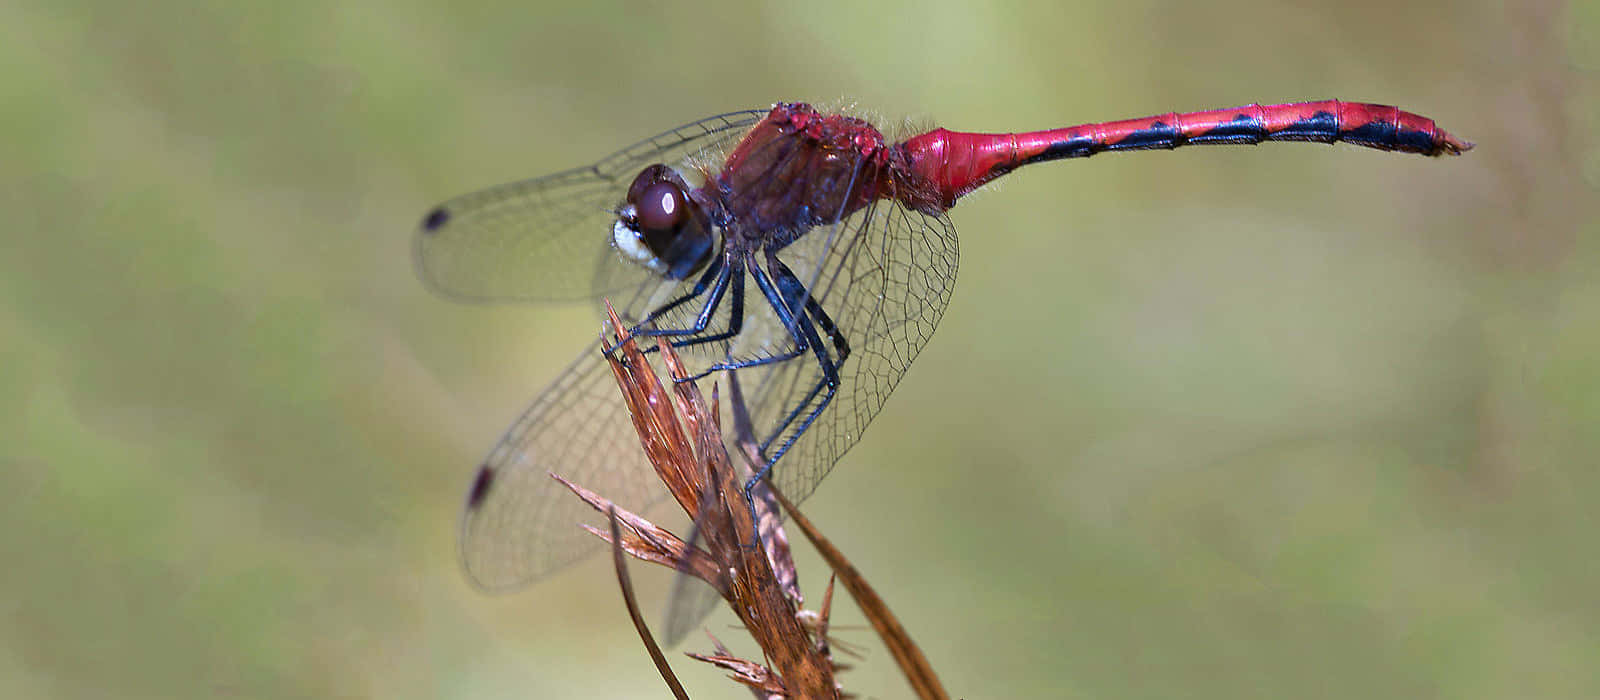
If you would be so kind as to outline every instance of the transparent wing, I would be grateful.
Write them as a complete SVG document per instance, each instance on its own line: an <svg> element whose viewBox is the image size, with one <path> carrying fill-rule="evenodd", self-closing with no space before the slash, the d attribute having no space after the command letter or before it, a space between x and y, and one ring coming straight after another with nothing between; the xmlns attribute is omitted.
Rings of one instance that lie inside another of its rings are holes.
<svg viewBox="0 0 1600 700"><path fill-rule="evenodd" d="M946 217L920 213L883 200L835 225L813 229L778 253L836 324L852 353L839 367L840 385L834 399L802 434L801 423L822 398L814 390L823 375L812 355L740 370L758 438L777 434L773 447L800 433L773 473L773 480L795 501L808 496L836 462L856 442L930 336L949 303L958 259L956 233ZM575 525L593 519L590 510L546 475L552 470L634 509L646 509L666 496L646 462L608 368L592 343L554 383L545 388L483 461L463 516L460 549L468 576L484 589L505 590L528 584L601 548L599 542ZM743 331L731 340L683 348L692 371L729 358L768 357L793 342L769 304L751 285L747 290ZM478 298L570 298L606 292L605 286L569 277L564 285L521 279L448 291ZM638 279L616 284L617 291L635 283L634 296L614 298L622 309L650 309L688 284ZM682 327L699 306L691 304L663 319L660 327ZM448 256L419 239L419 261L425 267ZM497 216L494 206L461 206L460 212L486 212L473 217L487 222ZM570 177L589 182L596 176L575 170L521 186ZM734 136L703 136L704 151L744 132L730 126ZM489 199L533 207L531 196L497 197L490 190ZM710 327L725 329L731 304L723 304ZM501 234L487 224L476 224L475 235L491 240ZM667 157L638 155L624 172ZM490 267L492 275L514 275L514 268ZM461 284L480 279L481 275L459 277ZM594 224L609 226L609 211ZM740 113L753 122L761 114ZM696 147L673 151L682 157ZM655 146L656 155L673 149Z"/></svg>
<svg viewBox="0 0 1600 700"><path fill-rule="evenodd" d="M630 509L642 509L667 495L644 456L611 371L595 344L581 351L576 361L538 396L484 459L461 519L460 550L464 568L475 585L498 592L523 586L601 549L601 542L577 526L582 522L595 522L594 511L547 474L553 471Z"/></svg>
<svg viewBox="0 0 1600 700"><path fill-rule="evenodd" d="M714 116L672 129L604 157L594 164L534 179L505 184L450 199L427 213L414 239L415 264L419 277L440 295L464 301L577 300L614 292L643 282L651 274L646 268L621 263L609 249L614 208L622 202L628 186L643 167L658 162L676 166L690 158L711 159L767 113L753 109Z"/></svg>
<svg viewBox="0 0 1600 700"><path fill-rule="evenodd" d="M782 251L780 257L808 286L851 347L849 357L839 366L840 386L834 398L773 468L771 479L795 503L809 496L842 455L853 447L931 335L951 299L958 263L958 239L953 225L942 215L926 215L885 200L844 221L835 231L821 226ZM811 394L823 377L817 361L809 354L780 363L738 370L739 381L753 387L748 395L757 440L772 436L771 450L799 430L799 422L822 398ZM721 600L714 589L681 573L669 601L662 633L665 644L675 644ZM765 302L756 298L747 312L745 332L722 352L746 358L770 353L786 344L786 333ZM725 416L724 423L731 433L734 422ZM828 342L828 352L835 357L835 347ZM738 436L726 435L731 446Z"/></svg>
<svg viewBox="0 0 1600 700"><path fill-rule="evenodd" d="M552 384L545 388L484 459L463 516L460 545L464 568L472 581L488 591L519 588L602 549L599 542L576 525L594 520L593 511L547 476L551 470L633 509L644 510L667 496L645 459L612 374L593 343ZM958 259L956 232L945 217L919 213L889 202L881 202L850 217L831 237L826 229L815 230L783 252L784 260L804 279L814 279L813 292L851 346L851 354L839 368L841 384L835 398L774 468L773 479L795 501L808 496L841 456L853 446L933 332L950 300ZM818 399L803 401L822 376L815 359L808 355L784 362L737 371L748 390L755 430L762 437L778 430L790 413L804 414ZM784 332L763 299L750 298L746 330L733 344L777 346ZM711 608L690 603L694 620ZM782 429L788 435L798 429L798 419ZM731 346L722 344L717 352L726 356Z"/></svg>

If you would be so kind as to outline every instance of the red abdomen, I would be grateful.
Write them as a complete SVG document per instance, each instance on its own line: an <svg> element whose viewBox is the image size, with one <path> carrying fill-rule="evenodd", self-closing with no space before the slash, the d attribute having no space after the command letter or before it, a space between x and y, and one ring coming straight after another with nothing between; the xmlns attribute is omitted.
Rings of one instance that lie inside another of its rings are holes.
<svg viewBox="0 0 1600 700"><path fill-rule="evenodd" d="M925 193L920 206L926 208L936 198L935 208L950 208L958 197L1020 166L1041 161L1090 156L1105 151L1171 149L1188 145L1219 144L1255 144L1266 141L1348 142L1358 146L1433 156L1458 154L1473 147L1442 130L1430 119L1392 106L1331 100L1265 106L1254 104L1235 108L1185 113L1172 113L1130 120L1081 125L1054 130L1009 134L962 133L939 129L911 138L898 146L909 173Z"/></svg>

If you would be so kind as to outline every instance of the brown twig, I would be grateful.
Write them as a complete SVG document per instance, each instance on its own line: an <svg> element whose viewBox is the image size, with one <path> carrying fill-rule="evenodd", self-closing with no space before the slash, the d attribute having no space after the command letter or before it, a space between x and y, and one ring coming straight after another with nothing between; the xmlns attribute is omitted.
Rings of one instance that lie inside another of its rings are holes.
<svg viewBox="0 0 1600 700"><path fill-rule="evenodd" d="M854 599L887 647L918 696L924 700L948 700L948 696L931 665L883 600L849 561L802 513L775 488L774 493L790 517L822 555Z"/></svg>
<svg viewBox="0 0 1600 700"><path fill-rule="evenodd" d="M678 700L688 700L688 695L671 669L663 653L651 634L640 613L630 576L627 569L619 532L619 520L617 510L613 507L608 509L609 530L612 543L613 562L617 577L629 615L647 650L662 677Z"/></svg>
<svg viewBox="0 0 1600 700"><path fill-rule="evenodd" d="M608 359L648 459L681 507L696 520L701 542L691 544L600 496L561 479L575 494L600 511L614 513L610 532L588 529L612 544L613 550L674 568L711 584L733 608L762 649L764 664L723 655L696 657L733 672L733 678L766 695L796 698L838 698L831 660L814 646L810 636L798 620L796 604L786 595L759 542L750 547L755 526L743 497L742 483L722 443L720 419L694 383L682 380L687 374L669 344L660 343L661 356L676 378L669 392L632 339L624 337ZM621 336L624 328L613 312L612 327Z"/></svg>
<svg viewBox="0 0 1600 700"><path fill-rule="evenodd" d="M585 528L610 544L629 613L656 665L677 697L686 697L640 616L622 554L666 566L709 583L728 602L762 650L763 662L737 658L715 640L716 654L688 656L723 669L761 698L844 698L834 678L841 666L834 661L827 635L833 588L831 580L821 613L801 610L797 578L778 514L779 493L762 487L757 495L755 518L745 500L744 479L724 448L717 394L708 403L667 341L658 341L659 354L674 380L669 392L613 312L610 325L621 341L608 359L648 459L677 502L694 519L694 535L687 541L592 492L551 474L590 506L608 515L609 529ZM824 553L846 587L855 596L922 698L946 698L931 669L885 606L854 568L785 500L784 506ZM751 466L763 464L750 436L749 418L736 376L730 375L734 430Z"/></svg>

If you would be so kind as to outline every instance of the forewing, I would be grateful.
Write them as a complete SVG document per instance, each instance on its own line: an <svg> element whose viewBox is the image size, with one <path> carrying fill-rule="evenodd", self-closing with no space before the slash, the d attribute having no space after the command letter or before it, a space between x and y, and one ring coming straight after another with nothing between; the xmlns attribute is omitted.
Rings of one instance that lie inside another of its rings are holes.
<svg viewBox="0 0 1600 700"><path fill-rule="evenodd" d="M687 159L712 159L767 113L754 109L709 117L656 135L585 166L534 179L510 183L455 197L426 214L413 242L417 275L441 296L470 301L546 300L551 301L584 299L625 289L645 281L651 273L643 267L622 263L609 248L614 212L635 176L646 166L657 162L679 167Z"/></svg>

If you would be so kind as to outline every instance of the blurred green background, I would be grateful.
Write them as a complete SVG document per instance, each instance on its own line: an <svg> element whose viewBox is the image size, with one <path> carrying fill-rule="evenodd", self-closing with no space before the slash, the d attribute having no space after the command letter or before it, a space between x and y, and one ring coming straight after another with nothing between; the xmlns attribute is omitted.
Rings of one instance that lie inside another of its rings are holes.
<svg viewBox="0 0 1600 700"><path fill-rule="evenodd" d="M409 235L428 206L457 193L585 162L650 133L717 112L803 98L963 130L1019 130L1247 103L1336 98L1400 104L1481 145L1464 158L1437 160L1307 144L1118 155L1028 168L955 208L964 254L956 295L941 329L861 443L807 504L902 616L954 694L969 697L1600 698L1600 570L1593 503L1600 497L1600 149L1600 4L1086 0L1068 3L450 3L19 3L0 5L0 446L0 696L11 698L413 698L664 697L627 623L608 569L593 561L513 597L483 597L463 582L453 554L457 511L475 460L596 327L590 309L456 306L429 296L410 272ZM878 698L908 693L876 645L846 684ZM749 697L686 659L677 663L695 697ZM815 596L825 575L809 555L801 571ZM644 576L648 604L659 604L666 578Z"/></svg>

